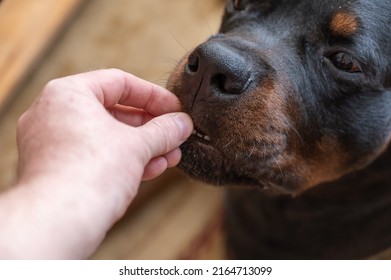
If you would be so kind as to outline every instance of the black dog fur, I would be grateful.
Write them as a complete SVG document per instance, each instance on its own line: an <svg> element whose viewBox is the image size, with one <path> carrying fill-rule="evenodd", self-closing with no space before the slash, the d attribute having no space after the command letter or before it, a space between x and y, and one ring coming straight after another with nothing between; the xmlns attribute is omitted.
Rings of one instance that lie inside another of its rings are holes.
<svg viewBox="0 0 391 280"><path fill-rule="evenodd" d="M194 135L182 146L183 157L179 167L192 177L215 185L234 186L227 188L226 225L229 245L235 258L248 259L351 259L368 258L391 246L391 151L389 147L391 129L391 0L228 0L220 31L183 58L169 80L168 88L179 96L185 111L191 115L195 125Z"/></svg>

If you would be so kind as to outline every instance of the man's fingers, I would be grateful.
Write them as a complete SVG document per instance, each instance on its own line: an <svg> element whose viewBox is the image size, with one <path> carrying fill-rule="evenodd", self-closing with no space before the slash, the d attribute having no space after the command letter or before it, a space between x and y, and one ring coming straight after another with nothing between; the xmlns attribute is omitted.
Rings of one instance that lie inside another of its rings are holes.
<svg viewBox="0 0 391 280"><path fill-rule="evenodd" d="M159 176L168 168L170 168L176 166L179 162L181 158L181 150L178 148L162 156L157 157L152 159L146 166L144 170L143 178L142 178L144 181L153 179Z"/></svg>
<svg viewBox="0 0 391 280"><path fill-rule="evenodd" d="M179 100L174 94L164 88L150 82L146 81L126 72L116 69L103 69L70 76L65 79L72 79L72 84L75 86L74 90L85 92L85 85L87 84L90 91L107 109L117 104L134 107L142 109L151 114L156 116L171 112L180 111L181 107ZM79 89L75 83L80 85Z"/></svg>
<svg viewBox="0 0 391 280"><path fill-rule="evenodd" d="M146 147L147 151L143 151L145 163L146 164L153 158L164 155L180 146L191 134L193 130L193 125L189 116L184 113L169 113L155 118L138 128L142 130L141 136L142 140L147 144L143 146Z"/></svg>

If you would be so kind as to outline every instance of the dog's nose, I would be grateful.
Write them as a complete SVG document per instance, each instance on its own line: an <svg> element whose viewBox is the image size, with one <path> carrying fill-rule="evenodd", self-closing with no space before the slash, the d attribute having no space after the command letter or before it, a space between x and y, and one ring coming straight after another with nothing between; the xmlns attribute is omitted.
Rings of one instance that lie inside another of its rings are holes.
<svg viewBox="0 0 391 280"><path fill-rule="evenodd" d="M238 50L233 47L218 41L208 41L197 47L188 57L187 71L190 75L190 83L193 88L199 88L200 92L209 94L219 95L220 97L228 95L233 96L244 93L251 83L251 64Z"/></svg>

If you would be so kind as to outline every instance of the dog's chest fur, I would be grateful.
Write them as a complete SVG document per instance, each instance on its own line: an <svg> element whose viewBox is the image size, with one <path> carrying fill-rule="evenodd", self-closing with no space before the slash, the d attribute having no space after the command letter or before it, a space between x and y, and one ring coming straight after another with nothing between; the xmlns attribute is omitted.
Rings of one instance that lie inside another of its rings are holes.
<svg viewBox="0 0 391 280"><path fill-rule="evenodd" d="M391 158L390 151L369 168L352 174L338 181L321 185L298 197L262 195L255 190L229 189L227 195L227 205L226 222L229 247L233 250L235 258L250 259L364 259L372 257L389 248L391 243L391 178L390 174Z"/></svg>

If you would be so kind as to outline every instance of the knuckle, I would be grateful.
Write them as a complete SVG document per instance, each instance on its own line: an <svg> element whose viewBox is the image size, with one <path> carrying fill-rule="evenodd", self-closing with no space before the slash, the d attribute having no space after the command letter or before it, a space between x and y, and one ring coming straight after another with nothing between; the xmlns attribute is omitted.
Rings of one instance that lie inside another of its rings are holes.
<svg viewBox="0 0 391 280"><path fill-rule="evenodd" d="M46 83L42 90L42 95L45 95L50 93L54 90L58 88L58 87L61 82L61 80L59 79L53 79Z"/></svg>

